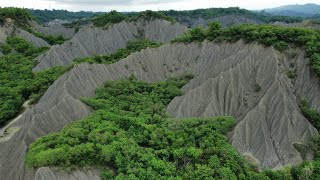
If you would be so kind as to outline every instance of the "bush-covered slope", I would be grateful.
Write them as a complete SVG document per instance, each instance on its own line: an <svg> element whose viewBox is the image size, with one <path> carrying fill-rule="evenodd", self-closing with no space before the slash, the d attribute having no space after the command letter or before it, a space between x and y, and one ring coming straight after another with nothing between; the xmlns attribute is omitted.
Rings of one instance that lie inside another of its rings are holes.
<svg viewBox="0 0 320 180"><path fill-rule="evenodd" d="M186 76L182 78L173 78L163 82L150 84L138 81L133 78L116 82L108 82L101 88L97 90L97 95L93 98L82 100L96 111L86 118L65 127L61 132L48 135L39 139L30 146L26 161L30 167L53 166L61 166L65 168L76 167L101 166L104 170L101 175L102 179L182 179L197 179L214 178L223 179L250 178L254 179L260 176L253 172L246 163L242 160L228 143L225 135L235 122L232 118L226 117L207 119L196 118L192 119L167 119L165 111L166 105L176 96L181 94L179 89L193 76Z"/></svg>
<svg viewBox="0 0 320 180"><path fill-rule="evenodd" d="M41 48L37 49L21 38L15 37L9 37L7 43L0 45L0 51L7 55L0 57L0 73L1 77L0 82L1 87L0 89L1 99L0 103L1 107L0 114L0 127L15 116L20 110L24 101L30 98L36 101L43 95L48 87L61 75L69 69L73 67L73 64L66 67L59 66L35 73L32 72L32 68L37 64L33 57L40 53L46 48ZM134 52L136 52L149 47L160 47L159 43L146 40L142 40L138 41L133 41L129 42L126 48L120 49L114 54L101 56L97 56L79 59L74 63L81 63L85 62L94 63L103 63L110 64L118 61ZM12 52L17 50L17 53Z"/></svg>
<svg viewBox="0 0 320 180"><path fill-rule="evenodd" d="M28 99L31 94L36 94L40 91L44 91L56 78L59 73L59 69L57 68L49 70L40 74L34 74L31 69L36 65L36 61L34 61L34 57L43 52L47 48L36 48L31 45L26 41L20 38L16 37L8 37L7 43L0 45L0 49L5 55L0 57L0 102L0 127L1 127L18 113L24 101Z"/></svg>
<svg viewBox="0 0 320 180"><path fill-rule="evenodd" d="M28 21L34 19L34 17L25 9L9 7L3 8L0 7L0 25L4 23L6 18L10 18L14 20L18 26L26 26L28 23Z"/></svg>

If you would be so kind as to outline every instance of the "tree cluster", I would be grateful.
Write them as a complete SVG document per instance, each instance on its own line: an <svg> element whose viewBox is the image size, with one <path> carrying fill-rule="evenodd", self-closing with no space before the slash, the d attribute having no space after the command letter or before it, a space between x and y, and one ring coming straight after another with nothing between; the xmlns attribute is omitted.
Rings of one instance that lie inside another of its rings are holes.
<svg viewBox="0 0 320 180"><path fill-rule="evenodd" d="M162 13L160 12L156 12L148 10L146 11L145 11L137 13L122 13L115 11L111 11L111 12L99 15L93 18L92 19L93 24L98 27L106 27L113 24L119 23L123 21L131 21L144 20L148 21L156 19L163 19L169 21L173 23L176 22L172 17L166 16Z"/></svg>
<svg viewBox="0 0 320 180"><path fill-rule="evenodd" d="M178 78L172 78L166 81L152 84L136 80L132 77L126 80L110 81L96 91L96 96L92 98L84 98L83 101L95 111L92 115L79 121L66 126L62 131L39 138L29 147L26 162L29 167L56 166L70 169L78 167L98 166L103 169L101 175L102 179L238 179L269 179L265 174L261 175L253 171L228 143L225 135L235 123L234 119L229 117L180 119L170 119L166 113L166 105L176 96L182 95L180 89L193 75L186 75Z"/></svg>
<svg viewBox="0 0 320 180"><path fill-rule="evenodd" d="M64 68L60 67L53 68L48 70L37 73L33 73L32 69L36 64L34 58L41 53L47 49L45 48L36 48L30 44L25 40L15 36L8 38L6 43L1 45L0 50L6 55L0 56L0 127L1 127L19 113L19 112L24 101L33 97L35 101L40 97L53 81L58 77L64 72Z"/></svg>

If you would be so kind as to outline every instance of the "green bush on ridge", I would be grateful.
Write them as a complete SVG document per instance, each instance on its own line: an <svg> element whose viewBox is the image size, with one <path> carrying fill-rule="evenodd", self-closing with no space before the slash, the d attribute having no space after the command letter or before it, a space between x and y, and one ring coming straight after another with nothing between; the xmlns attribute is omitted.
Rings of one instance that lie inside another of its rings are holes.
<svg viewBox="0 0 320 180"><path fill-rule="evenodd" d="M92 19L93 24L98 27L106 27L106 26L122 22L123 21L130 21L128 22L136 21L141 19L149 21L155 19L163 19L173 23L176 22L173 17L166 16L160 12L150 11L152 10L149 10L145 11L137 13L128 13L126 14L115 11L110 11L112 12L102 14L97 16L93 18Z"/></svg>
<svg viewBox="0 0 320 180"><path fill-rule="evenodd" d="M14 20L17 26L18 25L20 27L24 27L28 25L28 21L31 20L35 19L34 18L26 9L10 7L1 8L0 6L0 25L4 23L6 18L10 18Z"/></svg>

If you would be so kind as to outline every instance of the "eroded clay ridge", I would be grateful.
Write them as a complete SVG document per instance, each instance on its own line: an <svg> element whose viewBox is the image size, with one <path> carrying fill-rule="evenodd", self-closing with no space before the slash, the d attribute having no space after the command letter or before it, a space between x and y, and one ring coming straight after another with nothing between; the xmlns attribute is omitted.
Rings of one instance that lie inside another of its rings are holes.
<svg viewBox="0 0 320 180"><path fill-rule="evenodd" d="M68 28L61 24L54 24L49 26L45 26L41 25L34 21L30 21L29 23L34 29L35 30L42 34L56 36L60 35L64 37L64 38L71 39L76 33L76 32L75 28Z"/></svg>
<svg viewBox="0 0 320 180"><path fill-rule="evenodd" d="M44 40L22 29L18 28L15 30L15 34L19 37L23 38L24 39L33 45L33 46L38 47L50 47L50 44L49 44Z"/></svg>
<svg viewBox="0 0 320 180"><path fill-rule="evenodd" d="M198 18L184 18L178 17L178 21L182 24L187 26L193 28L199 25L208 26L209 23L214 22L216 21L220 23L222 27L229 27L233 25L244 24L263 24L263 22L258 20L252 19L246 17L241 15L236 15L233 14L229 15L221 16L209 19L205 19L200 17Z"/></svg>
<svg viewBox="0 0 320 180"><path fill-rule="evenodd" d="M297 102L297 97L306 97L316 109L320 109L320 103L311 99L319 99L320 91L318 80L308 65L308 59L304 59L304 53L300 51L294 59L289 59L285 56L277 53L273 48L265 48L257 44L246 45L241 42L230 44L226 43L218 44L204 42L200 45L196 43L190 44L168 44L156 49L148 49L135 53L112 65L86 64L79 64L61 77L52 85L36 105L24 113L22 117L11 126L20 128L11 137L0 145L0 179L29 179L59 176L59 172L44 168L32 170L25 169L24 162L25 153L29 144L39 137L59 130L66 125L87 116L91 113L89 108L78 99L82 97L93 96L96 88L108 80L118 80L134 74L138 79L150 82L155 82L169 77L191 71L196 76L183 88L185 95L175 98L168 107L168 112L175 117L209 117L223 115L230 115L237 118L238 123L234 130L231 144L242 154L250 156L264 167L275 168L285 165L298 163L302 161L302 155L294 148L293 143L305 144L311 136L317 133L316 129L301 115ZM295 61L298 76L296 81L292 82L286 75L286 68L291 61ZM262 88L259 92L255 90L256 83Z"/></svg>
<svg viewBox="0 0 320 180"><path fill-rule="evenodd" d="M148 21L148 22L140 20L136 22L123 22L114 25L105 30L101 28L86 28L82 29L69 41L61 45L54 46L46 53L37 57L39 64L32 70L37 71L56 66L62 66L70 64L74 59L79 58L102 54L109 54L114 53L117 49L126 47L128 41L134 40L138 38L142 38L160 42L166 42L182 34L187 31L187 28L177 23L171 24L173 23L163 20L158 20Z"/></svg>

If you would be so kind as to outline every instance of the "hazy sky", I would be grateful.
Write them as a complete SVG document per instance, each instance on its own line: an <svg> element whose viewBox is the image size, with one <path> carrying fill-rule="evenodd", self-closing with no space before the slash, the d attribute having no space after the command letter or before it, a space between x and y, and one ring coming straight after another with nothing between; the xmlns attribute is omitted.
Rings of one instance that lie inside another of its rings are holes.
<svg viewBox="0 0 320 180"><path fill-rule="evenodd" d="M155 10L164 10L173 9L180 10L201 8L218 7L233 7L237 6L248 9L255 10L274 7L291 4L300 4L313 3L320 4L320 0L0 0L0 7L12 6L19 7L31 8L36 9L65 9L73 11L78 11L82 10L89 11L108 11L113 10L124 11L128 11Z"/></svg>

